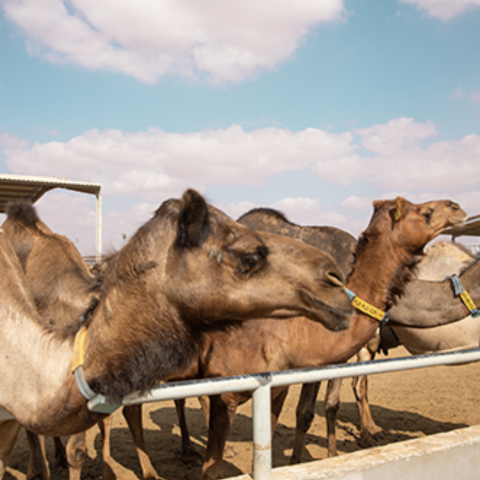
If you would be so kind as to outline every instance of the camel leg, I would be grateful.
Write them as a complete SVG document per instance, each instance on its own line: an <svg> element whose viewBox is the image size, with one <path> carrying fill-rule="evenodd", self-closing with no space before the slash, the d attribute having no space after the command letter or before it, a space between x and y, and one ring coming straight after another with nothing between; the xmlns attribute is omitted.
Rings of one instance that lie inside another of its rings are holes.
<svg viewBox="0 0 480 480"><path fill-rule="evenodd" d="M278 419L282 409L289 390L289 386L279 389L275 389L272 391L271 410L271 434L273 438L273 436Z"/></svg>
<svg viewBox="0 0 480 480"><path fill-rule="evenodd" d="M175 405L180 428L181 432L182 444L181 458L185 461L191 461L196 458L201 458L201 456L196 449L192 441L188 430L188 426L186 421L185 410L185 399L179 399L175 401Z"/></svg>
<svg viewBox="0 0 480 480"><path fill-rule="evenodd" d="M20 424L15 420L6 420L0 422L0 480L3 479L8 463L16 441L21 428Z"/></svg>
<svg viewBox="0 0 480 480"><path fill-rule="evenodd" d="M112 415L106 417L102 420L97 423L101 433L103 446L102 447L103 466L102 469L102 480L116 480L116 475L113 466L113 459L111 455L111 443L110 443L112 423Z"/></svg>
<svg viewBox="0 0 480 480"><path fill-rule="evenodd" d="M223 461L223 454L227 437L228 437L238 404L239 400L238 394L232 393L210 396L210 415L209 430L207 446L203 468L202 480L216 480L222 477Z"/></svg>
<svg viewBox="0 0 480 480"><path fill-rule="evenodd" d="M160 478L154 467L146 450L146 446L143 433L142 414L142 408L140 405L124 407L123 413L128 425L134 442L141 467L143 476L147 480L152 480Z"/></svg>
<svg viewBox="0 0 480 480"><path fill-rule="evenodd" d="M210 409L210 400L208 396L200 396L198 397L197 397L202 409L207 427L208 427L209 423Z"/></svg>
<svg viewBox="0 0 480 480"><path fill-rule="evenodd" d="M53 437L55 450L56 468L68 468L68 464L65 447L64 446L60 437Z"/></svg>
<svg viewBox="0 0 480 480"><path fill-rule="evenodd" d="M27 480L48 480L50 477L50 473L45 451L45 437L33 433L27 430L26 432L29 445L30 455L29 463L27 471Z"/></svg>
<svg viewBox="0 0 480 480"><path fill-rule="evenodd" d="M342 378L328 381L325 402L325 409L327 425L327 433L328 457L333 457L338 455L336 440L336 424L337 414L340 404L340 394L342 382Z"/></svg>
<svg viewBox="0 0 480 480"><path fill-rule="evenodd" d="M69 480L80 480L81 472L86 456L86 431L71 436L68 440L66 447L66 455L69 467Z"/></svg>
<svg viewBox="0 0 480 480"><path fill-rule="evenodd" d="M374 435L380 435L383 431L374 421L372 417L370 407L368 401L368 376L362 376L352 378L352 386L355 396L359 413L360 421L360 445L363 447L372 447L378 445ZM373 360L374 354L365 347L360 350L357 356L357 361L368 361Z"/></svg>
<svg viewBox="0 0 480 480"><path fill-rule="evenodd" d="M201 396L197 397L202 409L206 423L207 427L209 426L210 410L210 400L208 396ZM232 458L236 456L239 452L233 444L226 442L224 449L224 458Z"/></svg>
<svg viewBox="0 0 480 480"><path fill-rule="evenodd" d="M317 382L315 383L303 384L296 411L296 431L294 447L290 461L290 464L296 464L300 463L305 440L306 434L310 427L314 417L315 406L321 382Z"/></svg>

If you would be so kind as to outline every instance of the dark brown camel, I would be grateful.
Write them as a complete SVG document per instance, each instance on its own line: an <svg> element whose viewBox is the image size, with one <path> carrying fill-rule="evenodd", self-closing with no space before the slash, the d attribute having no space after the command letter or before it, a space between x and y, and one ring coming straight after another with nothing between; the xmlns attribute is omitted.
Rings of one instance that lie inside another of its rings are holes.
<svg viewBox="0 0 480 480"><path fill-rule="evenodd" d="M275 210L267 208L258 208L250 211L240 217L237 221L242 224L254 229L254 230L278 234L301 240L304 242L330 254L336 261L345 278L347 278L352 269L354 257L353 256L357 241L352 235L340 229L329 226L302 226L292 223L282 214Z"/></svg>
<svg viewBox="0 0 480 480"><path fill-rule="evenodd" d="M147 391L162 378L168 378L185 367L196 354L196 338L202 329L225 319L242 320L263 316L286 318L300 313L337 329L348 327L351 308L340 281L341 275L332 258L298 242L272 235L260 234L238 224L216 209L207 205L201 196L190 189L182 199L165 202L157 211L154 217L137 232L106 269L100 302L85 321L88 327L84 369L87 382L94 391L113 399L118 399L134 391ZM0 393L0 406L12 414L19 423L37 433L49 435L69 435L84 431L104 416L89 411L71 373L73 338L43 325L21 267L6 235L0 230L1 287L3 294L1 320L4 334L0 354L3 387Z"/></svg>
<svg viewBox="0 0 480 480"><path fill-rule="evenodd" d="M345 361L374 333L378 323L358 312L355 317L354 328L334 335L304 318L291 319L277 324L271 320L249 321L226 332L208 332L205 336L204 347L199 364L199 372L206 377L233 375L320 365ZM375 203L375 212L369 227L365 232L357 252L357 265L348 282L359 296L380 308L385 308L392 278L400 272L397 288L408 278L408 265L412 258L421 252L423 246L447 226L465 218L464 212L453 202L430 202L420 205L414 205L402 199ZM204 479L219 478L221 474L222 458L225 442L237 405L251 397L249 393L237 394L227 394L212 398L211 407L209 439L204 467ZM281 409L288 389L278 389L273 394L273 426Z"/></svg>

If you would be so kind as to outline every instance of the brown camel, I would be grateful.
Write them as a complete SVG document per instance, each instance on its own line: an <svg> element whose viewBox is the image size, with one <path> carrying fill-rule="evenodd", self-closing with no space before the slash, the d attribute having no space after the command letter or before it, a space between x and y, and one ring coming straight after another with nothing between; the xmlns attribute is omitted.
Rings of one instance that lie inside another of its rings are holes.
<svg viewBox="0 0 480 480"><path fill-rule="evenodd" d="M300 313L338 330L348 326L351 308L340 280L342 276L331 257L295 241L285 241L282 237L258 233L238 224L216 209L207 205L199 194L189 189L181 199L167 201L158 209L154 217L137 232L107 268L100 301L84 323L88 326L83 370L87 382L94 391L113 399L118 399L134 391L147 391L162 378L167 378L187 365L196 354L196 336L203 328L227 319L234 321L269 315L286 318ZM0 234L3 302L1 306L4 337L0 349L0 364L3 386L0 396L0 407L11 413L22 425L37 433L51 435L69 435L84 431L104 416L89 411L71 373L73 337L43 325L19 262L3 230Z"/></svg>
<svg viewBox="0 0 480 480"><path fill-rule="evenodd" d="M202 359L201 370L205 376L218 376L315 366L346 361L372 336L378 326L378 322L358 311L349 330L334 334L316 326L304 318L283 322L281 328L265 322L259 324L247 323L237 332L218 334ZM430 202L417 206L400 198L395 201L375 202L375 210L371 222L359 241L355 254L356 264L348 280L348 288L356 293L361 299L382 310L393 302L392 293L398 292L409 278L408 274L414 258L422 251L423 247L447 226L466 219L466 215L457 205L450 202ZM211 398L210 430L204 467L204 479L215 479L221 477L221 461L226 440L236 407L250 397L249 393L239 394L227 394ZM272 393L272 425L275 425L288 389L279 389ZM254 339L259 341L252 348L246 339Z"/></svg>
<svg viewBox="0 0 480 480"><path fill-rule="evenodd" d="M321 365L346 361L375 331L379 323L361 313L356 313L351 329L334 335L305 318L290 319L280 323L268 319L249 321L222 332L209 332L204 335L204 346L200 359L198 371L205 377L224 376ZM446 227L466 218L465 214L455 203L444 201L415 205L400 198L395 201L375 202L375 211L369 226L363 236L358 248L356 266L349 280L349 286L363 299L373 304L378 308L385 308L393 276L398 278L395 288L408 279L407 271L413 257L421 253L423 246ZM227 435L237 406L250 398L250 392L227 394L211 398L210 430L204 467L204 479L220 478L223 452ZM273 401L272 415L274 426L288 389L277 389L272 393ZM140 421L139 407L136 420Z"/></svg>
<svg viewBox="0 0 480 480"><path fill-rule="evenodd" d="M283 235L300 240L330 254L335 260L344 278L348 276L351 270L353 261L353 254L356 244L355 238L346 232L334 227L320 227L316 226L306 227L297 225L286 219L284 215L275 210L267 208L254 209L240 217L237 221L242 224L259 231ZM146 452L146 447L143 434L141 411L141 406L132 406L123 408L123 413L135 443L142 471L143 477L147 479L153 479L159 477ZM179 423L182 433L182 457L186 458L198 455L189 437L184 411L185 399L175 401ZM199 363L195 360L190 368L185 370L181 376L169 380L174 381L196 378L200 378ZM208 398L203 396L200 400L208 425L209 412ZM109 437L109 425L105 425L107 431L104 432L105 437ZM205 342L209 344L213 341L208 334ZM250 328L246 327L244 336L249 334ZM110 458L110 454L104 451L104 458ZM260 320L262 323L271 321ZM231 328L238 328L234 324ZM282 321L282 326L286 325Z"/></svg>
<svg viewBox="0 0 480 480"><path fill-rule="evenodd" d="M469 315L465 316L469 312L459 299L453 296L451 283L449 297L442 300L455 307L460 307L461 314L443 313L443 318L440 325L428 328L411 328L403 326L393 325L389 327L394 331L397 342L389 345L389 349L401 344L412 354L416 355L420 354L468 349L480 347L480 319ZM446 243L432 246L432 260L427 256L419 265L418 277L419 281L412 284L418 287L425 285L443 287L449 280L438 282L447 276L458 273L466 268L469 273L469 277L473 276L478 283L479 276L474 277L476 270L472 264L476 264L475 257L459 245L452 243ZM375 435L381 434L382 430L373 420L368 402L368 384L365 376L359 379L353 378L353 386L360 414L360 433L361 445L367 447L376 445ZM426 325L433 321L438 320L435 313L426 311L420 304L418 310L410 310L407 317L404 317L405 306L408 310L418 298L418 294L425 294L424 290L417 291L413 300L410 294L413 290L409 288L405 298L400 301L398 307L393 308L389 314L393 321L409 323L413 319L418 318L418 325ZM327 414L329 456L336 456L335 428L336 414L339 402L338 393L340 386L334 386L335 392L331 394L333 407ZM363 349L361 361L368 361L374 358L375 352L371 347ZM472 290L466 287L475 303L479 304L480 298ZM442 308L445 304L441 303L438 307ZM447 324L446 319L453 322ZM436 275L437 283L433 281ZM426 315L432 316L427 320ZM472 265L471 269L467 268Z"/></svg>
<svg viewBox="0 0 480 480"><path fill-rule="evenodd" d="M480 321L469 316L461 321L447 325L424 329L403 327L396 325L382 327L382 340L379 332L357 353L357 361L369 361L374 359L379 346L385 350L403 344L410 353L419 354L479 347L480 331ZM434 244L426 249L426 255L417 266L416 278L421 280L438 281L445 279L448 275L457 274L474 261L474 256L465 248L455 243L442 241ZM373 420L368 402L368 380L366 376L352 378L352 386L359 411L360 425L360 445L364 447L371 447L377 444L375 437L382 434L382 430ZM328 454L329 458L337 455L335 426L337 413L340 402L339 398L342 380L329 381L325 403L326 409ZM302 425L303 431L299 435L304 438L313 417L315 402L311 394L306 393L304 401L299 403L296 413L304 419ZM300 452L303 445L302 439L297 439L296 449Z"/></svg>

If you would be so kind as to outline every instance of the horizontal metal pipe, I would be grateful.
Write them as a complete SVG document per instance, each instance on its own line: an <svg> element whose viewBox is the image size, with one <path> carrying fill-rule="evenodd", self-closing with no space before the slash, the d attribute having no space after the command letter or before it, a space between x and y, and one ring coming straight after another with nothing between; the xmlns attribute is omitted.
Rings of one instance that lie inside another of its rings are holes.
<svg viewBox="0 0 480 480"><path fill-rule="evenodd" d="M346 364L340 364L321 367L274 372L266 374L257 374L179 382L162 384L156 387L149 393L142 396L133 394L124 398L122 404L128 405L192 397L203 395L213 395L228 392L234 392L254 390L259 386L269 383L271 387L282 386L293 384L306 383L363 375L369 375L437 366L468 363L480 360L480 349L474 349L454 352L438 353L424 355Z"/></svg>

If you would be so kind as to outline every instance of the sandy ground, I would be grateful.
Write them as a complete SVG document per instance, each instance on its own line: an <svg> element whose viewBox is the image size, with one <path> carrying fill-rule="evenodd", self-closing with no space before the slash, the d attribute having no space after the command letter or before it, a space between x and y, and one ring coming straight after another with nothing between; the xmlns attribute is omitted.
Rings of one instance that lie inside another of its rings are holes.
<svg viewBox="0 0 480 480"><path fill-rule="evenodd" d="M370 401L373 415L376 421L387 433L378 443L382 445L461 428L480 423L480 363L453 367L440 367L404 372L377 375L370 378ZM166 480L195 480L201 478L201 469L199 461L187 464L180 459L180 434L173 402L163 402L144 406L144 421L147 445L154 464L159 474ZM238 452L235 456L225 459L224 466L225 477L251 472L252 450L251 401L239 408L229 440ZM112 452L116 462L115 471L119 480L132 480L142 478L135 450L121 413L115 413L112 440ZM295 410L300 387L296 386L291 389L277 427L273 442L273 467L288 465L295 432ZM358 415L349 380L345 380L342 389L342 403L339 413L337 431L337 444L341 455L361 449L358 443ZM308 434L303 460L310 461L326 458L324 405L325 385L322 385L316 407L315 420ZM81 478L101 479L101 440L99 430L95 427L88 432L88 455ZM187 403L187 416L192 435L199 452L203 454L206 443L207 431L201 410L196 399L189 399ZM11 457L5 480L24 480L28 459L28 449L23 431ZM68 479L68 471L52 468L52 480ZM51 466L54 462L52 440L47 438L47 453ZM401 348L391 352L390 356L403 356L407 353Z"/></svg>

